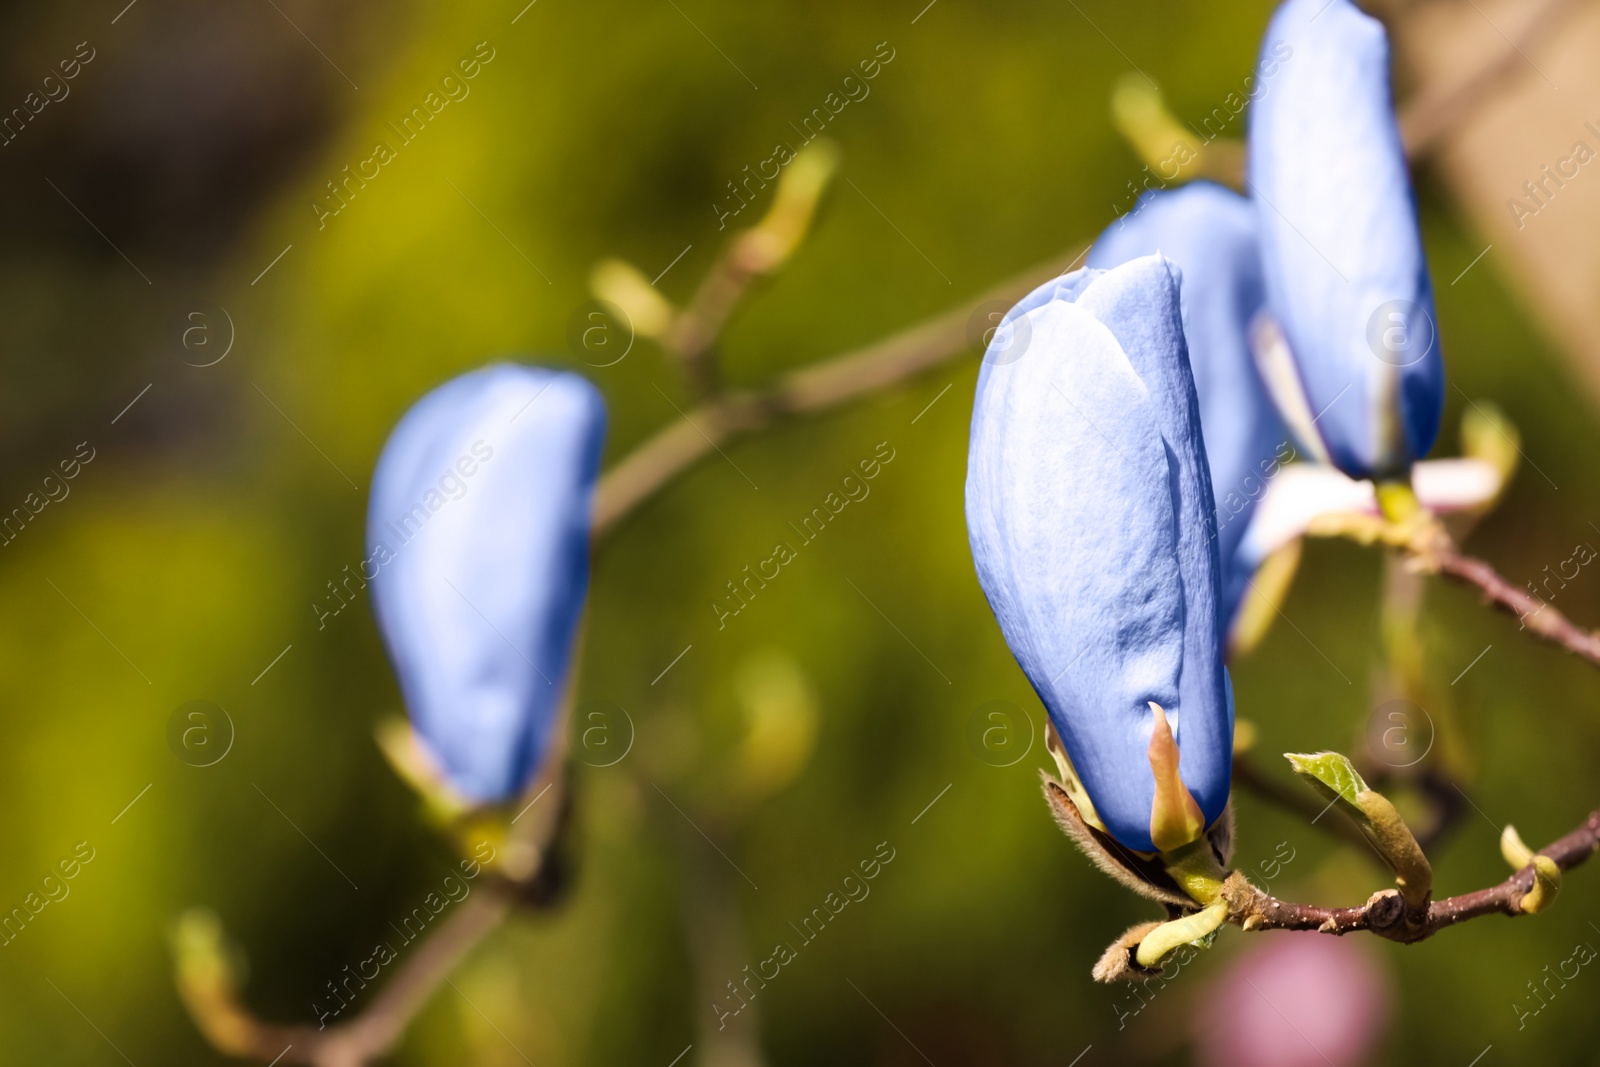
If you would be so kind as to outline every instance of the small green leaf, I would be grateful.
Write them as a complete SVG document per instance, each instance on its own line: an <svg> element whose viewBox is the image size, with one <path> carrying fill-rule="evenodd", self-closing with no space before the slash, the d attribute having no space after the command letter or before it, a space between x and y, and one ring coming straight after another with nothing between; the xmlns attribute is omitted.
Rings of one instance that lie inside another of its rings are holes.
<svg viewBox="0 0 1600 1067"><path fill-rule="evenodd" d="M1334 751L1312 754L1285 754L1294 770L1332 805L1337 804L1350 817L1396 875L1396 881L1410 909L1425 908L1433 885L1431 867L1414 836L1390 801L1369 788L1347 757Z"/></svg>
<svg viewBox="0 0 1600 1067"><path fill-rule="evenodd" d="M1338 752L1323 752L1312 754L1285 754L1295 771L1328 800L1340 799L1359 812L1361 794L1368 792L1368 787L1348 758Z"/></svg>

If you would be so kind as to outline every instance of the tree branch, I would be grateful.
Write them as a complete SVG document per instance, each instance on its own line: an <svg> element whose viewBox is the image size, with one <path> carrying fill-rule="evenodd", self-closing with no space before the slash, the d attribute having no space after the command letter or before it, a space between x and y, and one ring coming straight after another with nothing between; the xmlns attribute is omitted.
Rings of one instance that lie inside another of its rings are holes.
<svg viewBox="0 0 1600 1067"><path fill-rule="evenodd" d="M322 1056L304 1061L322 1067L359 1067L390 1048L442 980L480 940L499 925L509 910L513 897L508 887L489 885L464 903L437 933L423 942L401 971L386 984L368 1011L348 1024L329 1030Z"/></svg>
<svg viewBox="0 0 1600 1067"><path fill-rule="evenodd" d="M559 895L565 879L567 834L571 818L571 795L563 786L563 768L553 763L527 790L536 799L547 789L557 790L556 799L533 812L501 840L500 867L481 873L486 881L462 898L452 913L417 944L361 1014L331 1026L287 1025L261 1021L243 1005L239 984L221 928L214 915L191 913L180 920L174 942L179 993L199 1029L215 1047L226 1054L274 1063L306 1064L312 1067L362 1067L389 1052L419 1010L473 948L504 921L514 904L547 908Z"/></svg>
<svg viewBox="0 0 1600 1067"><path fill-rule="evenodd" d="M974 347L968 335L969 321L986 303L1013 303L1049 278L1060 274L1083 258L1086 248L1081 246L1068 255L1056 257L935 318L867 346L784 375L768 387L726 392L696 407L685 418L667 426L612 467L601 480L596 495L593 524L594 536L599 538L680 473L734 437L761 429L781 418L826 410L902 381L969 352Z"/></svg>
<svg viewBox="0 0 1600 1067"><path fill-rule="evenodd" d="M1422 511L1400 521L1359 512L1331 513L1318 516L1306 528L1306 536L1341 537L1369 546L1379 544L1404 552L1408 565L1423 573L1439 575L1479 590L1485 603L1519 619L1521 628L1546 641L1560 646L1600 667L1600 632L1587 630L1573 623L1547 602L1512 585L1487 562L1462 553L1437 517Z"/></svg>
<svg viewBox="0 0 1600 1067"><path fill-rule="evenodd" d="M1437 548L1425 554L1413 554L1419 565L1461 584L1473 587L1481 593L1484 602L1520 619L1523 628L1546 641L1560 646L1600 667L1600 633L1579 627L1550 605L1508 582L1487 562L1463 554L1451 546Z"/></svg>
<svg viewBox="0 0 1600 1067"><path fill-rule="evenodd" d="M259 1021L241 1004L232 977L206 970L207 960L180 961L179 992L200 1030L217 1049L232 1056L316 1067L360 1067L389 1050L421 1006L470 949L503 920L515 896L510 884L488 884L462 901L454 913L413 952L364 1013L348 1022L321 1029L305 1025L281 1025Z"/></svg>
<svg viewBox="0 0 1600 1067"><path fill-rule="evenodd" d="M736 235L702 281L689 306L674 318L660 343L682 364L692 391L697 398L713 395L720 386L715 366L708 357L713 345L742 298L753 284L776 269L777 264L761 253L760 230L749 230Z"/></svg>
<svg viewBox="0 0 1600 1067"><path fill-rule="evenodd" d="M1503 882L1486 889L1430 902L1425 913L1409 916L1398 891L1390 888L1374 894L1362 907L1330 908L1282 901L1253 886L1241 876L1230 878L1226 891L1231 911L1229 919L1247 930L1311 930L1338 935L1363 930L1403 944L1425 939L1444 929L1483 915L1500 914L1514 917L1525 913L1521 904L1536 882L1534 863L1530 863ZM1540 851L1564 871L1583 864L1600 848L1600 811L1595 811L1576 829Z"/></svg>
<svg viewBox="0 0 1600 1067"><path fill-rule="evenodd" d="M1434 805L1433 824L1417 834L1417 840L1424 853L1431 854L1439 843L1457 826L1464 815L1468 804L1468 796L1451 778L1429 766L1413 779L1413 783ZM1374 785L1383 789L1386 778L1374 777Z"/></svg>

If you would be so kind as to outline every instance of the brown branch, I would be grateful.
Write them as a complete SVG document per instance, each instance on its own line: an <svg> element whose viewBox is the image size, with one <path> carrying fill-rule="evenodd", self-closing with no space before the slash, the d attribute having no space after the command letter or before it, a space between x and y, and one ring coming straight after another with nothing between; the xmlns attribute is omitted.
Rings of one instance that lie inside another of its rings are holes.
<svg viewBox="0 0 1600 1067"><path fill-rule="evenodd" d="M234 1056L317 1067L362 1067L390 1051L414 1016L473 948L506 919L514 903L536 908L551 906L563 888L572 796L563 786L564 770L556 759L532 785L527 795L541 795L546 788L556 790L556 800L534 810L521 827L513 827L502 843L502 871L514 872L514 877L484 871L485 883L462 899L451 915L418 944L360 1015L331 1026L288 1025L260 1021L243 1005L236 975L229 964L219 924L205 921L177 938L178 990L198 1028L218 1050Z"/></svg>
<svg viewBox="0 0 1600 1067"><path fill-rule="evenodd" d="M1306 532L1308 536L1344 537L1365 545L1381 544L1404 552L1407 565L1424 574L1437 574L1478 590L1486 604L1518 618L1523 629L1544 640L1560 646L1600 666L1600 632L1580 628L1547 602L1518 588L1499 575L1489 563L1461 552L1436 516L1421 512L1399 521L1361 513L1330 513L1314 518Z"/></svg>
<svg viewBox="0 0 1600 1067"><path fill-rule="evenodd" d="M1418 941L1464 921L1495 913L1514 917L1524 913L1520 904L1535 884L1535 868L1531 862L1505 881L1486 889L1430 902L1425 913L1409 915L1397 889L1387 889L1373 895L1362 907L1332 908L1281 901L1249 884L1242 876L1230 877L1226 890L1232 912L1230 919L1246 930L1312 930L1340 935L1360 930L1403 943ZM1540 851L1564 871L1582 864L1600 848L1600 811L1595 811L1576 829Z"/></svg>
<svg viewBox="0 0 1600 1067"><path fill-rule="evenodd" d="M488 884L462 901L456 911L410 955L366 1011L352 1021L321 1029L307 1025L283 1025L259 1021L241 1003L231 980L195 981L189 976L179 979L180 994L200 1030L217 1049L231 1056L315 1067L360 1067L388 1051L417 1011L443 979L480 940L503 920L515 896L509 884Z"/></svg>
<svg viewBox="0 0 1600 1067"><path fill-rule="evenodd" d="M1414 557L1423 568L1479 590L1485 603L1518 618L1523 628L1544 640L1562 647L1600 666L1600 633L1579 627L1550 605L1508 582L1487 562L1462 554L1453 547L1443 547Z"/></svg>
<svg viewBox="0 0 1600 1067"><path fill-rule="evenodd" d="M838 167L839 151L830 141L822 140L811 144L789 162L779 177L771 208L755 226L734 235L705 277L687 308L675 314L659 337L661 344L682 366L696 401L715 395L721 388L711 349L745 294L759 281L774 274L786 264L811 227L817 208ZM764 190L766 181L756 178Z"/></svg>
<svg viewBox="0 0 1600 1067"><path fill-rule="evenodd" d="M760 231L752 229L736 235L702 281L688 307L675 316L661 341L664 348L681 363L693 394L698 398L713 395L719 387L718 375L709 354L714 343L744 295L754 283L778 267L771 257L763 254Z"/></svg>
<svg viewBox="0 0 1600 1067"><path fill-rule="evenodd" d="M1401 114L1402 136L1409 155L1415 160L1435 149L1446 133L1459 124L1506 82L1525 75L1531 66L1525 52L1534 48L1555 29L1564 17L1577 9L1584 0L1544 0L1511 39L1507 39L1483 63L1453 84L1424 94L1408 104Z"/></svg>
<svg viewBox="0 0 1600 1067"><path fill-rule="evenodd" d="M989 302L1013 303L1040 284L1076 263L1085 254L1082 246L1068 255L1054 258L933 319L865 347L786 374L768 387L724 393L692 410L687 417L664 428L610 469L602 479L596 495L593 529L597 539L676 476L732 438L765 427L780 418L826 410L914 376L973 350L968 330L973 315Z"/></svg>
<svg viewBox="0 0 1600 1067"><path fill-rule="evenodd" d="M1433 824L1416 834L1417 841L1425 854L1431 854L1440 843L1460 822L1465 815L1469 799L1466 793L1452 779L1430 766L1414 778L1413 782L1432 803L1434 810ZM1376 777L1372 780L1375 787L1382 789L1388 776Z"/></svg>
<svg viewBox="0 0 1600 1067"><path fill-rule="evenodd" d="M369 1010L345 1027L336 1029L328 1041L328 1053L318 1062L319 1067L357 1067L392 1047L411 1019L438 986L441 975L448 975L473 947L504 920L513 900L509 887L489 885L464 904L435 935L424 941L403 970L383 988Z"/></svg>

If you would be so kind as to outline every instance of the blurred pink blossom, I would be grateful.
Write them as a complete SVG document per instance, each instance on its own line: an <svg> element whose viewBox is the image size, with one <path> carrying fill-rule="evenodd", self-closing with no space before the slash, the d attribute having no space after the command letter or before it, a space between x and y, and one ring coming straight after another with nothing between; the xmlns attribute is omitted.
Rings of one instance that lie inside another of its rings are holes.
<svg viewBox="0 0 1600 1067"><path fill-rule="evenodd" d="M1385 1031L1389 1017L1392 984L1382 964L1353 942L1327 936L1303 934L1269 934L1238 957L1199 1002L1194 1024L1198 1063L1210 1067L1351 1067L1367 1063Z"/></svg>

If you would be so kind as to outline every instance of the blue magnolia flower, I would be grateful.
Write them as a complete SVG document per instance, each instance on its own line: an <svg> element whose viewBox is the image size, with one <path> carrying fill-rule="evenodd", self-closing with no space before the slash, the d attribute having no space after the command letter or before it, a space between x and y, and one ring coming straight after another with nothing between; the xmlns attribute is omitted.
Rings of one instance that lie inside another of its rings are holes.
<svg viewBox="0 0 1600 1067"><path fill-rule="evenodd" d="M1086 261L1090 268L1110 268L1159 251L1182 271L1181 302L1184 328L1216 506L1216 531L1222 575L1222 620L1230 623L1259 560L1242 558L1239 549L1258 503L1283 462L1294 454L1288 433L1263 384L1251 354L1248 327L1265 303L1255 207L1246 199L1211 182L1197 182L1178 189L1144 194L1133 211L1110 227L1093 246Z"/></svg>
<svg viewBox="0 0 1600 1067"><path fill-rule="evenodd" d="M1423 253L1408 171L1390 95L1388 43L1383 27L1347 0L1287 0L1273 16L1262 54L1290 52L1270 90L1256 99L1249 122L1249 189L1258 203L1267 297L1282 337L1261 346L1269 383L1307 448L1355 478L1399 478L1431 448L1438 431L1443 398L1443 373L1436 333L1432 289Z"/></svg>
<svg viewBox="0 0 1600 1067"><path fill-rule="evenodd" d="M367 523L374 608L417 733L454 789L474 802L494 802L517 794L540 767L556 725L587 587L591 505L604 431L604 405L595 388L579 375L501 363L455 378L427 394L402 418L381 453L373 479Z"/></svg>
<svg viewBox="0 0 1600 1067"><path fill-rule="evenodd" d="M997 329L975 398L966 490L967 527L978 577L1014 654L1046 707L1095 811L1083 813L1127 846L1144 851L1167 850L1192 839L1222 814L1228 799L1232 725L1231 691L1221 657L1218 555L1212 532L1215 510L1180 314L1178 274L1167 260L1153 255L1107 271L1079 270L1026 299Z"/></svg>

